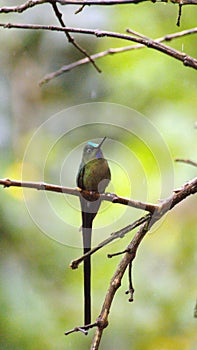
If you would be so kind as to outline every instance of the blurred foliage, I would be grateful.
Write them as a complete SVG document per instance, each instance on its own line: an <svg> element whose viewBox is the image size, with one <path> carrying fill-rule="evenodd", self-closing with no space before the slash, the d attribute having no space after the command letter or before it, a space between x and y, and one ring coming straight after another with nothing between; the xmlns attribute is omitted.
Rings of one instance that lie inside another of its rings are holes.
<svg viewBox="0 0 197 350"><path fill-rule="evenodd" d="M43 122L63 109L83 103L98 102L107 102L125 105L145 115L155 126L167 145L172 158L180 157L196 160L196 131L194 127L197 106L196 85L196 73L193 69L184 67L180 62L150 49L144 49L106 57L96 62L103 71L99 75L91 65L85 65L69 72L40 88L37 83L44 75L80 58L79 52L66 42L63 33L5 30L1 29L0 116L0 147L1 177L21 178L24 153L33 134ZM68 267L69 262L80 254L77 243L79 239L80 213L71 209L79 205L76 198L51 194L47 197L61 220L65 236L72 236L74 244L63 245L43 234L27 212L26 203L32 202L38 216L58 235L60 228L41 204L41 194L32 190L25 191L26 204L20 189L1 189L0 219L1 261L0 266L1 282L0 300L1 312L0 321L2 334L0 348L4 350L59 349L88 349L93 331L85 338L81 333L64 338L64 331L82 323L83 315L82 288L82 268L72 272ZM194 350L196 346L196 320L193 316L196 298L195 269L197 239L195 234L196 224L196 199L192 197L181 203L146 237L139 250L134 265L135 301L129 305L124 292L129 286L126 275L115 298L109 318L110 325L105 331L100 349L167 350ZM177 6L146 3L136 6L127 5L116 7L91 7L74 16L75 7L63 7L66 24L70 26L98 28L123 32L129 27L150 37L156 38L176 31ZM131 166L132 184L130 189L127 171L123 174L118 166L125 153L115 145L111 147L106 143L105 152L114 162L110 164L114 181L109 190L141 200L157 201L160 197L160 189L158 183L158 163L147 147L134 136L131 140L125 131L111 129L114 138L134 152L132 157L125 160ZM106 260L106 254L124 249L131 236L128 234L126 238L98 252L93 258L93 316L98 316L110 279L121 257ZM85 140L100 137L104 132L98 125L94 128L75 129L66 139L60 139L48 155L44 177L46 181L60 184L59 170L61 158ZM107 235L139 216L139 211L105 204L94 223L96 227L108 222ZM57 24L49 5L41 5L22 14L1 15L1 22L11 22ZM50 143L50 138L56 133L55 126L48 135L44 134L34 146L26 167L26 180L40 181L39 159ZM91 53L129 44L118 40L75 35L76 39ZM68 158L68 166L63 167L63 185L75 186L75 177L80 159L77 152L73 151L72 159ZM174 184L175 188L196 175L196 169L187 165L174 163ZM167 44L197 57L196 36L187 36ZM180 30L188 29L196 25L196 7L184 6ZM102 227L98 227L97 243L102 237ZM70 231L64 226L66 219L73 225ZM161 170L170 177L171 173L166 162L166 169ZM162 150L156 142L155 147L162 158ZM144 181L143 171L145 170L147 185ZM165 191L171 194L171 187ZM109 220L113 221L110 227Z"/></svg>

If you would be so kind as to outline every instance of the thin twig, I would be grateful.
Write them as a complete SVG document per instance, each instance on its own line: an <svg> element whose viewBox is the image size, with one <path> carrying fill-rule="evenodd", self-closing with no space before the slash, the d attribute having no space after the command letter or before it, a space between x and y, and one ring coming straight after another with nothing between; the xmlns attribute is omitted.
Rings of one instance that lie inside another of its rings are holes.
<svg viewBox="0 0 197 350"><path fill-rule="evenodd" d="M75 14L80 14L78 13L82 12L86 5L81 5L75 12Z"/></svg>
<svg viewBox="0 0 197 350"><path fill-rule="evenodd" d="M146 36L130 28L127 28L126 32L136 36L143 39L149 40L150 39ZM159 41L157 40L156 40L154 41Z"/></svg>
<svg viewBox="0 0 197 350"><path fill-rule="evenodd" d="M94 61L84 48L81 47L75 40L73 36L68 33L70 32L65 31L65 34L68 40L68 42L72 43L73 46L80 52L88 58L88 59L93 65L100 74L101 72L101 71ZM52 6L55 14L59 22L63 29L64 28L66 27L66 26L62 18L62 14L59 10L57 6L56 2L52 2Z"/></svg>
<svg viewBox="0 0 197 350"><path fill-rule="evenodd" d="M184 159L176 158L175 160L176 162L180 162L192 165L197 167L197 162L195 162L189 159Z"/></svg>
<svg viewBox="0 0 197 350"><path fill-rule="evenodd" d="M96 323L93 323L86 325L75 327L74 328L70 330L65 332L65 333L63 334L68 335L75 332L81 332L86 335L88 334L88 330L92 328L97 326L98 325L97 321Z"/></svg>
<svg viewBox="0 0 197 350"><path fill-rule="evenodd" d="M112 258L117 256L122 255L127 252L127 249L122 250L124 251L115 252L117 253L107 254L107 256L108 258Z"/></svg>
<svg viewBox="0 0 197 350"><path fill-rule="evenodd" d="M8 7L1 7L0 9L0 13L9 13L14 12L21 13L35 6L43 4L49 2L49 0L28 0L28 1L21 5Z"/></svg>
<svg viewBox="0 0 197 350"><path fill-rule="evenodd" d="M182 13L182 7L183 3L182 5L182 0L181 1L179 4L179 8L178 17L176 25L179 26L180 26L180 24Z"/></svg>
<svg viewBox="0 0 197 350"><path fill-rule="evenodd" d="M121 238L123 238L127 233L132 231L132 230L146 222L150 219L150 214L149 214L145 216L144 216L125 227L111 234L108 238L101 242L95 247L90 250L85 254L74 260L70 263L70 267L73 269L74 269L78 268L79 264L86 259L88 255L89 256L93 254L97 251L110 243L116 239ZM120 253L115 253L113 256L125 253L125 251L124 251ZM112 255L109 255L108 253L108 257L112 257Z"/></svg>
<svg viewBox="0 0 197 350"><path fill-rule="evenodd" d="M196 302L194 309L194 317L197 318L197 299Z"/></svg>
<svg viewBox="0 0 197 350"><path fill-rule="evenodd" d="M129 302L133 302L134 288L133 289L132 276L132 260L129 264L128 271L129 285L129 289L124 293L126 294L130 294Z"/></svg>

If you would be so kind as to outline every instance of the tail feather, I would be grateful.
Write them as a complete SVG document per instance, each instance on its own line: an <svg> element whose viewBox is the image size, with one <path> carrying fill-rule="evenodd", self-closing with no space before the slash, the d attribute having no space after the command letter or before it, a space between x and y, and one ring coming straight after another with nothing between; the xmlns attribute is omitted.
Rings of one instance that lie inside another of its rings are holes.
<svg viewBox="0 0 197 350"><path fill-rule="evenodd" d="M94 202L88 202L84 200L84 198L81 199L82 215L82 226L83 244L83 248L84 254L88 252L91 248L92 226L93 220L96 215L98 210L100 206L100 201ZM91 258L89 255L84 261L84 324L86 325L91 323Z"/></svg>
<svg viewBox="0 0 197 350"><path fill-rule="evenodd" d="M91 259L89 255L84 261L83 269L84 271L84 324L86 325L91 323ZM82 231L83 237L84 254L88 252L91 248L91 241L92 227L88 228L82 227Z"/></svg>

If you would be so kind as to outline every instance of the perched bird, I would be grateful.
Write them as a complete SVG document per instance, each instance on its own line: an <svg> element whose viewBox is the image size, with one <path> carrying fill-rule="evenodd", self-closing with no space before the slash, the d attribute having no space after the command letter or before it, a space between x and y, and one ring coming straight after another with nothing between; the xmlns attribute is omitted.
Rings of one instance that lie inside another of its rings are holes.
<svg viewBox="0 0 197 350"><path fill-rule="evenodd" d="M92 142L88 142L84 148L82 158L77 177L77 186L84 190L102 193L104 192L111 179L111 175L107 160L105 159L101 150L101 147L106 138L105 136L99 145ZM101 199L99 198L96 200L92 199L90 195L81 194L80 198L82 215L82 228L83 244L84 254L88 252L91 248L92 224L95 217L97 213L101 203ZM91 261L89 255L84 261L84 324L86 325L91 323Z"/></svg>

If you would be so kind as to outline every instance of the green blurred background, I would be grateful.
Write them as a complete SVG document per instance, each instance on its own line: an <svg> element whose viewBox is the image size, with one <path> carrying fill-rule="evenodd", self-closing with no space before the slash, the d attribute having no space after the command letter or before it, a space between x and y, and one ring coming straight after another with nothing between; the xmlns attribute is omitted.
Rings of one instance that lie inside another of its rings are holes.
<svg viewBox="0 0 197 350"><path fill-rule="evenodd" d="M82 57L66 40L63 33L38 32L1 29L0 43L1 47L0 96L0 144L1 178L8 177L20 180L24 153L33 134L44 121L64 109L84 103L101 102L121 104L133 109L146 116L157 129L167 146L172 160L177 157L196 160L196 132L195 128L197 100L196 87L196 73L193 69L184 67L180 62L150 49L144 49L106 57L96 62L103 71L99 75L91 65L85 65L65 74L42 87L38 87L38 82L44 75ZM1 282L1 332L0 349L6 350L57 349L89 349L93 329L87 337L77 333L65 338L64 331L81 324L83 319L82 282L82 268L72 272L68 267L71 260L81 254L79 248L60 243L42 233L29 214L20 189L1 189L0 216L1 261L0 266ZM134 303L129 304L124 292L128 287L127 274L116 296L109 317L109 326L104 333L100 349L167 350L194 350L196 346L196 320L193 316L196 294L196 197L190 197L169 213L158 229L143 240L134 263ZM86 8L78 16L74 15L75 7L61 7L67 25L72 26L123 32L128 27L154 38L178 31L176 24L177 6L170 5L146 3L137 6L99 7ZM133 234L98 252L93 258L93 319L98 316L109 282L121 257L107 260L106 254L124 249ZM145 170L148 181L149 200L155 202L161 197L156 185L157 177L150 163L150 158L145 156L136 138L129 144L126 135L113 132L114 139L132 148ZM50 6L45 4L31 9L22 14L1 15L1 22L57 24ZM77 41L91 53L102 51L110 47L119 47L129 44L116 40L75 35ZM28 161L28 180L40 181L36 162L48 142L44 134ZM175 162L173 184L175 189L196 175L196 168ZM196 35L175 40L170 44L175 48L197 57ZM83 140L80 131L66 140L65 150L57 146L57 152L66 153L68 147L75 147L79 143L92 138L92 130L87 126L83 131ZM184 6L180 30L192 28L196 25L197 8ZM58 233L59 227L53 223L39 204L39 193L30 189L25 200L34 201L43 219ZM59 184L59 169L55 168L55 153L49 157L44 180ZM73 225L71 232L65 229L65 235L72 235L79 240L80 212L69 211L69 219ZM144 200L144 187L136 173L132 181L131 197ZM53 195L55 210L61 213L62 222L67 216L69 205L58 195ZM80 159L76 157L74 164L67 173L69 179L64 178L64 185L75 186L75 178ZM126 181L117 181L118 170L114 168L115 191L125 196L129 195ZM110 215L104 216L106 221L118 216L123 208L110 206ZM122 227L124 220L113 226L113 230ZM109 140L105 147L105 153L111 152ZM165 171L170 177L172 172L167 163ZM167 185L166 195L171 193L172 187ZM15 1L9 1L9 5L17 5ZM78 205L77 199L73 199L74 205ZM8 5L4 0L0 5ZM114 152L114 157L118 157L118 153ZM108 228L106 236L111 234ZM51 130L52 137L55 130Z"/></svg>

